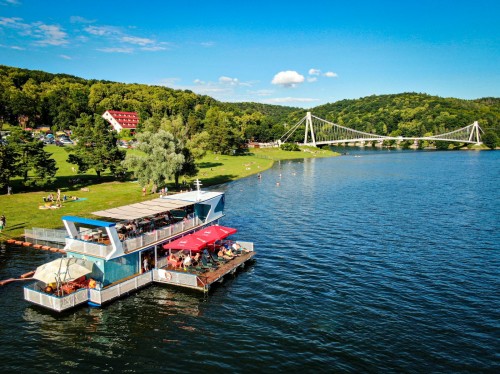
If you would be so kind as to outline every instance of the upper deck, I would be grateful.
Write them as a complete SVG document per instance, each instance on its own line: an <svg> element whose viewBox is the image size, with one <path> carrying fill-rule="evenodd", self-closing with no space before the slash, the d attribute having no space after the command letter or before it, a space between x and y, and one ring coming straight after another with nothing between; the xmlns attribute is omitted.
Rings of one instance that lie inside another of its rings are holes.
<svg viewBox="0 0 500 374"><path fill-rule="evenodd" d="M98 220L72 216L63 216L62 218L68 234L66 238L66 251L102 258L107 260L125 255L143 248L164 242L183 233L203 226L219 219L223 216L224 202L224 194L220 192L193 191L163 197L151 200L115 208L93 212L97 216L109 218L109 221Z"/></svg>

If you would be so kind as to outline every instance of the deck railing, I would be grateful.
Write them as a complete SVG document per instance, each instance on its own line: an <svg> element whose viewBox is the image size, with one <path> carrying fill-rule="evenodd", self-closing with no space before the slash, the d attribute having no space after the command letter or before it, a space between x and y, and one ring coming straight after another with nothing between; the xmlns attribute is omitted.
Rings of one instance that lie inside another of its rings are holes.
<svg viewBox="0 0 500 374"><path fill-rule="evenodd" d="M130 292L138 289L152 282L152 271L150 271L123 282L117 284L100 290L94 289L89 289L89 300L94 303L100 305L106 302L119 297Z"/></svg>
<svg viewBox="0 0 500 374"><path fill-rule="evenodd" d="M52 294L48 294L39 290L41 282L38 282L24 287L24 298L28 301L42 306L46 308L60 312L71 308L77 305L82 304L88 301L88 289L84 288L76 291L68 295L58 296Z"/></svg>
<svg viewBox="0 0 500 374"><path fill-rule="evenodd" d="M153 275L153 281L163 283L173 284L192 287L198 287L197 280L198 278L196 274L187 273L175 271L172 271L164 269L155 269L152 271Z"/></svg>
<svg viewBox="0 0 500 374"><path fill-rule="evenodd" d="M144 233L140 236L122 241L123 249L125 253L129 253L137 249L145 247L151 244L176 235L192 228L198 225L200 221L197 217L192 217L188 219L150 232ZM66 237L66 243L71 250L77 252L93 256L105 258L113 250L113 246L84 240L79 238L73 239L75 238Z"/></svg>
<svg viewBox="0 0 500 374"><path fill-rule="evenodd" d="M25 229L24 234L26 241L44 241L60 243L65 243L65 239L67 234L66 230L60 229L31 228L33 229Z"/></svg>
<svg viewBox="0 0 500 374"><path fill-rule="evenodd" d="M113 249L113 245L106 245L102 243L97 243L76 239L68 238L67 236L66 240L67 246L70 250L92 256L105 258Z"/></svg>
<svg viewBox="0 0 500 374"><path fill-rule="evenodd" d="M149 232L145 233L138 237L125 240L122 243L124 252L128 253L136 249L144 247L156 242L170 237L183 232L192 228L199 224L199 219L196 217L192 217L186 220L181 221L166 227Z"/></svg>

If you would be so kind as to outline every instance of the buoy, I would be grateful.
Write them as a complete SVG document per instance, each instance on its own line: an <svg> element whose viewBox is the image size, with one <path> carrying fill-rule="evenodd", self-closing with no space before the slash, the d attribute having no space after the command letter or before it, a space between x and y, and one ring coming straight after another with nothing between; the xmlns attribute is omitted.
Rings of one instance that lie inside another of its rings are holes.
<svg viewBox="0 0 500 374"><path fill-rule="evenodd" d="M26 247L32 246L32 243L28 242L23 242L23 244L22 245Z"/></svg>
<svg viewBox="0 0 500 374"><path fill-rule="evenodd" d="M67 252L63 249L58 249L58 252L64 254Z"/></svg>
<svg viewBox="0 0 500 374"><path fill-rule="evenodd" d="M33 248L37 249L41 249L42 247L43 246L39 244L35 244L34 246L33 244Z"/></svg>
<svg viewBox="0 0 500 374"><path fill-rule="evenodd" d="M23 242L21 241L15 241L14 244L18 245L22 245Z"/></svg>
<svg viewBox="0 0 500 374"><path fill-rule="evenodd" d="M34 275L35 271L30 271L30 272L23 274L22 274L20 278L24 278L22 279L32 277Z"/></svg>
<svg viewBox="0 0 500 374"><path fill-rule="evenodd" d="M52 247L48 249L52 252L57 252L60 250L57 248L52 248Z"/></svg>
<svg viewBox="0 0 500 374"><path fill-rule="evenodd" d="M45 245L40 248L44 250L48 250L51 248L49 246L45 246Z"/></svg>
<svg viewBox="0 0 500 374"><path fill-rule="evenodd" d="M16 242L15 241L14 239L8 239L7 242L8 244L12 244Z"/></svg>

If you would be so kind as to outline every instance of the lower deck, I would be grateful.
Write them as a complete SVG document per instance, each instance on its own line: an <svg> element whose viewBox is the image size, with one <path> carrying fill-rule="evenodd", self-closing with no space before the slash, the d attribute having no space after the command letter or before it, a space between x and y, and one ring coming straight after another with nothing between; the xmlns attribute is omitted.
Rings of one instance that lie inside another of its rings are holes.
<svg viewBox="0 0 500 374"><path fill-rule="evenodd" d="M170 266L166 266L160 269L154 269L153 281L159 283L175 285L195 289L202 291L208 291L211 285L221 280L226 274L234 274L237 269L244 267L246 263L254 257L255 252L251 251L252 252L244 253L224 263L219 264L216 268L208 269L202 273L191 270L175 269Z"/></svg>
<svg viewBox="0 0 500 374"><path fill-rule="evenodd" d="M101 289L91 288L82 288L74 290L69 293L61 295L49 294L44 291L40 281L24 287L24 296L25 300L57 312L61 312L86 303L96 306L100 306L113 300L119 298L146 286L152 283L157 283L171 285L208 292L214 283L222 281L224 277L229 274L234 274L238 268L243 268L247 262L251 261L256 253L253 251L240 255L230 260L202 273L193 269L172 269L169 265L162 268L156 268L141 274L137 274L117 282L111 284Z"/></svg>

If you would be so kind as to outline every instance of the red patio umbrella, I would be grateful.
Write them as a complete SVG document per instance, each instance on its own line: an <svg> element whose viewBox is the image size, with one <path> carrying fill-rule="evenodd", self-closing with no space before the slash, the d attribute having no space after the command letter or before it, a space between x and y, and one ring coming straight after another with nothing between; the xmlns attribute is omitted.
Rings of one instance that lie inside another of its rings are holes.
<svg viewBox="0 0 500 374"><path fill-rule="evenodd" d="M237 232L237 229L228 227L222 226L213 225L208 227L193 234L191 234L206 240L208 244L213 244L215 241L223 239Z"/></svg>
<svg viewBox="0 0 500 374"><path fill-rule="evenodd" d="M189 250L193 252L198 252L205 247L208 243L208 241L202 238L197 236L194 234L190 234L163 245L163 248L168 250L169 249Z"/></svg>

